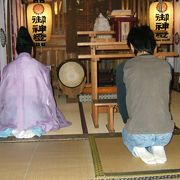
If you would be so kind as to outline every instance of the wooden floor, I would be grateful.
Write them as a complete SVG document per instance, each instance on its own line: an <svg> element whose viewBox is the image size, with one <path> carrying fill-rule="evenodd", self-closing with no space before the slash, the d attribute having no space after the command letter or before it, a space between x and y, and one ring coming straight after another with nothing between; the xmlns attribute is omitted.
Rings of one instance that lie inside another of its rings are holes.
<svg viewBox="0 0 180 180"><path fill-rule="evenodd" d="M91 115L90 103L83 103L82 105L87 128L87 133L85 134L82 127L81 122L81 116L79 112L79 105L77 102L69 103L66 100L65 96L60 97L56 96L58 106L64 114L66 118L72 122L72 126L52 132L50 132L41 138L36 138L28 140L24 140L8 139L0 141L0 152L1 156L0 161L0 180L63 180L89 180L94 179L96 174L92 156L91 149L88 139L88 135L99 134L108 133L108 132L105 126L107 122L106 114L100 114L100 126L98 129L93 127ZM173 91L171 107L172 115L176 124L176 125L180 126L180 93ZM123 127L122 120L118 112L115 115L115 131L119 135ZM115 151L117 150L117 145L110 144L111 148ZM179 149L175 149L175 153L179 156ZM113 164L111 161L110 155L108 161ZM116 157L119 157L119 151ZM114 158L117 154L113 154ZM180 143L178 140L178 146Z"/></svg>

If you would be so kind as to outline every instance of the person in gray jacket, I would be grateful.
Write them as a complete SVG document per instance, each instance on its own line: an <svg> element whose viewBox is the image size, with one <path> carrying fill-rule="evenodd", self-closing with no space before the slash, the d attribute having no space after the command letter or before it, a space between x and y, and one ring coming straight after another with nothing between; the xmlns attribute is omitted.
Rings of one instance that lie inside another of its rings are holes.
<svg viewBox="0 0 180 180"><path fill-rule="evenodd" d="M165 163L167 160L166 154L164 148L171 140L174 127L174 123L169 110L169 94L171 78L171 66L164 60L156 58L153 54L156 46L156 43L153 32L148 25L142 25L144 26L135 27L130 30L127 40L129 46L135 54L135 57L126 61L125 63L121 64L117 67L116 79L117 87L118 102L120 107L120 111L125 125L122 132L122 136L123 142L134 156L139 157L144 162L148 164Z"/></svg>

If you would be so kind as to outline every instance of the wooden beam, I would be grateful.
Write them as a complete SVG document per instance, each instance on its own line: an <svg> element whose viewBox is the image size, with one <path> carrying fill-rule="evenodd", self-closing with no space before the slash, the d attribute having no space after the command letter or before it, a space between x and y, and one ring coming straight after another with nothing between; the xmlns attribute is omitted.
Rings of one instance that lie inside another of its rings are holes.
<svg viewBox="0 0 180 180"><path fill-rule="evenodd" d="M154 54L155 56L160 58L163 57L178 57L179 55L175 52L158 52Z"/></svg>
<svg viewBox="0 0 180 180"><path fill-rule="evenodd" d="M130 53L126 54L121 53L117 54L119 53L115 54L102 54L94 55L88 54L82 55L78 55L78 59L98 59L96 60L105 59L111 59L122 58L120 59L126 58L130 58L134 57L134 54ZM175 52L157 52L159 53L155 53L154 56L161 58L162 57L178 57L179 55Z"/></svg>
<svg viewBox="0 0 180 180"><path fill-rule="evenodd" d="M96 46L96 50L130 50L130 49L127 44L121 44L123 45L119 44L121 45L107 45L109 46L100 45Z"/></svg>
<svg viewBox="0 0 180 180"><path fill-rule="evenodd" d="M123 46L128 44L125 42L119 42L115 41L117 42L80 42L76 44L79 46L96 46L101 45L105 46L116 45L123 45Z"/></svg>
<svg viewBox="0 0 180 180"><path fill-rule="evenodd" d="M115 34L115 32L113 31L79 31L78 30L77 35L90 35L88 36L94 35L98 35L111 34Z"/></svg>
<svg viewBox="0 0 180 180"><path fill-rule="evenodd" d="M97 89L97 93L100 94L116 94L117 93L117 89L116 86L107 86L105 87L98 87ZM87 87L85 85L85 88L84 88L82 93L87 94L91 94L92 93L92 89L91 86Z"/></svg>
<svg viewBox="0 0 180 180"><path fill-rule="evenodd" d="M78 59L98 59L96 60L105 59L115 59L122 58L120 59L126 58L130 58L134 57L134 54L129 54L131 53L126 54L120 53L122 54L106 54L92 55L91 54L85 55L78 55Z"/></svg>

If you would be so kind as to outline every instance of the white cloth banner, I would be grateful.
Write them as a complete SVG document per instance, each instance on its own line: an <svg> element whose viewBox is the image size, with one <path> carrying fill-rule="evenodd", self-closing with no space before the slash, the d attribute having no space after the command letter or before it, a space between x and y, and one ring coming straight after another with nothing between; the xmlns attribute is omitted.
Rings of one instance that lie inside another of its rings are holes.
<svg viewBox="0 0 180 180"><path fill-rule="evenodd" d="M0 29L2 29L5 33L6 36L6 24L7 20L6 22L7 8L7 0L2 0L4 1L0 1L0 18L1 16L0 21ZM7 63L6 47L6 46L4 47L1 45L1 41L0 44L0 76L4 67Z"/></svg>

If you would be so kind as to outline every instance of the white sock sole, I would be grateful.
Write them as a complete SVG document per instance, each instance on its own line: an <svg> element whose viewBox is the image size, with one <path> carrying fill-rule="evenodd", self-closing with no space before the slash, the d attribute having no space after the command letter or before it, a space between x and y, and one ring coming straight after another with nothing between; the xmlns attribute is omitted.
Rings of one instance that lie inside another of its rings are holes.
<svg viewBox="0 0 180 180"><path fill-rule="evenodd" d="M152 154L145 149L147 148L141 147L134 147L133 151L133 155L134 153L135 157L139 157L141 160L147 164L152 164L150 165L156 164L156 161L153 155L154 154Z"/></svg>
<svg viewBox="0 0 180 180"><path fill-rule="evenodd" d="M163 146L152 146L151 149L153 155L157 163L162 164L164 164L167 160L166 154Z"/></svg>

